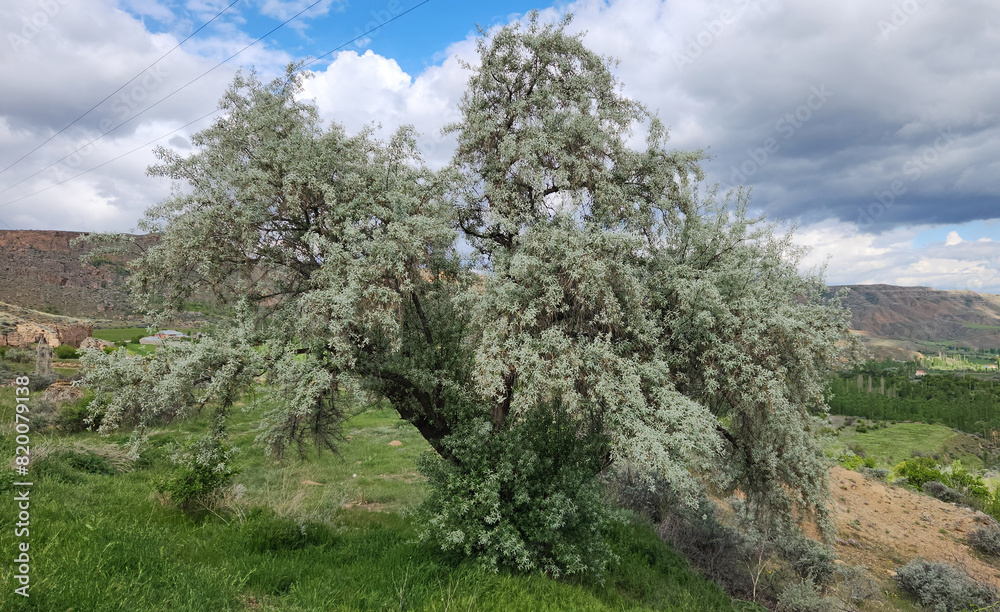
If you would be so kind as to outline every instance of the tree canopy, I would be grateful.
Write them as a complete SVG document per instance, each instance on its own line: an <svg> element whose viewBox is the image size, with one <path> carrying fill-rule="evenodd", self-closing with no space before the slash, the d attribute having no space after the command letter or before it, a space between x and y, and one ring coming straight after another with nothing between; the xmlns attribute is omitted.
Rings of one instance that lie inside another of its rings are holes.
<svg viewBox="0 0 1000 612"><path fill-rule="evenodd" d="M428 535L443 546L486 555L492 563L567 572L590 570L602 519L593 490L598 474L625 465L656 475L689 501L705 490L743 493L758 519L790 527L795 512L825 516L825 461L809 427L824 408L825 375L850 351L847 311L826 293L821 274L799 272L802 250L764 220L749 217L745 192L720 196L702 180L703 153L669 150L666 129L654 114L622 94L610 60L588 50L580 37L534 19L484 34L461 107L462 119L445 129L458 138L452 163L437 172L425 167L409 126L381 139L370 128L351 135L338 125L324 126L314 106L299 97L304 74L291 65L283 77L264 84L252 73L238 75L221 101L222 117L191 140L196 151L186 157L162 148L150 173L184 186L148 212L141 228L161 238L136 261L130 283L150 309L177 309L195 293L209 293L237 315L209 339L140 359L89 352L87 383L95 388L105 430L183 413L211 401L222 421L241 391L262 377L276 400L259 436L277 456L314 444L335 450L346 399L354 390L386 399L436 450L425 466L433 486ZM631 143L636 133L646 135L643 147Z"/></svg>

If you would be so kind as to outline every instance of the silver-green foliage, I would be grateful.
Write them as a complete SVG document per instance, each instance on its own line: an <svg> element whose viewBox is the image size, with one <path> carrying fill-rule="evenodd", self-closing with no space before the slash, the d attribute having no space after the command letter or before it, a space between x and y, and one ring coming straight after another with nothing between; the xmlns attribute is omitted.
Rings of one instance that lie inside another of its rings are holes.
<svg viewBox="0 0 1000 612"><path fill-rule="evenodd" d="M990 585L977 582L960 568L941 562L932 562L918 558L898 568L896 578L902 588L914 594L922 604L937 612L953 612L969 609L988 609L998 602L997 592Z"/></svg>
<svg viewBox="0 0 1000 612"><path fill-rule="evenodd" d="M187 185L149 211L142 227L162 237L137 260L130 282L149 307L177 307L197 292L210 292L239 315L207 341L142 359L87 353L87 383L96 388L105 430L185 411L208 399L228 407L238 391L262 375L279 398L260 436L276 454L309 441L334 446L347 385L385 398L426 437L444 464L428 468L436 482L428 538L506 564L572 572L601 564L587 559L579 531L560 549L574 519L589 513L593 476L614 462L644 466L692 504L704 486L744 493L757 521L791 529L793 508L816 513L824 523L825 461L810 430L814 414L823 411L823 376L853 346L845 339L849 313L825 294L821 275L799 273L801 249L760 219L748 218L745 193L724 197L700 187L702 153L669 150L666 129L646 108L622 95L608 60L589 51L579 38L534 19L484 35L454 133L458 144L452 164L437 173L424 167L409 127L381 141L369 129L350 136L338 125L323 127L313 106L297 98L303 76L293 68L270 85L240 74L220 103L226 115L192 139L196 152L186 158L161 148L152 173ZM574 441L594 457L564 473L536 467L561 456L517 462L515 444L537 449L543 432ZM531 492L523 477L530 472L549 478L552 510L530 525L511 510ZM636 151L628 141L637 128L646 131L645 145ZM572 550L553 563L537 550ZM526 427L542 414L559 428ZM500 545L494 526L511 526ZM552 526L540 545L538 525Z"/></svg>

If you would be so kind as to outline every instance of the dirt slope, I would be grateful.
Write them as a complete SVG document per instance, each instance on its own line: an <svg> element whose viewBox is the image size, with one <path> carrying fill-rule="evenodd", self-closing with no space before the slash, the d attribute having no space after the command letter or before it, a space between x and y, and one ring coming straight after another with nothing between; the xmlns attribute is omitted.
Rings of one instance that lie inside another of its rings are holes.
<svg viewBox="0 0 1000 612"><path fill-rule="evenodd" d="M878 577L888 577L894 574L893 569L917 557L961 565L978 580L1000 587L1000 567L968 546L965 536L989 519L986 515L897 487L869 479L836 465L829 474L834 516L838 532L837 554L839 559L849 565L866 565Z"/></svg>
<svg viewBox="0 0 1000 612"><path fill-rule="evenodd" d="M953 341L963 346L986 348L1000 348L1000 296L969 291L945 291L924 287L903 287L887 285L830 286L832 291L848 288L846 303L852 313L852 328L865 333L868 337L889 339L899 342L928 342Z"/></svg>

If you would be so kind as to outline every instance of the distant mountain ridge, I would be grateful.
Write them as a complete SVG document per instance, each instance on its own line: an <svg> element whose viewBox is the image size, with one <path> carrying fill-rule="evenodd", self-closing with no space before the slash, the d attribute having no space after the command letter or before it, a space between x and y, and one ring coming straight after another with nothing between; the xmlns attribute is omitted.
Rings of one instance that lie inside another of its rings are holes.
<svg viewBox="0 0 1000 612"><path fill-rule="evenodd" d="M0 301L35 310L70 316L107 319L129 316L132 306L125 285L127 259L107 260L101 265L94 266L79 259L91 249L87 245L73 244L74 239L87 234L80 232L45 230L0 230ZM923 287L903 287L888 285L846 285L829 287L831 291L848 290L846 302L852 312L852 327L869 340L887 340L894 348L909 351L927 350L929 343L947 342L972 348L1000 348L1000 296L966 291L946 291ZM140 235L133 238L144 249L156 242L156 236Z"/></svg>
<svg viewBox="0 0 1000 612"><path fill-rule="evenodd" d="M1000 295L983 294L961 290L939 290L927 287L904 287L888 285L848 285L830 287L831 292L846 288L849 292L845 301L852 313L852 328L868 336L911 343L916 351L918 343L933 342L950 342L956 345L972 348L1000 348Z"/></svg>
<svg viewBox="0 0 1000 612"><path fill-rule="evenodd" d="M130 313L131 305L124 287L126 259L107 260L104 265L94 266L79 259L91 250L87 245L74 245L73 240L86 234L81 232L42 230L0 230L0 301L39 311L72 316L113 318ZM157 239L153 236L135 236L140 245L151 244Z"/></svg>

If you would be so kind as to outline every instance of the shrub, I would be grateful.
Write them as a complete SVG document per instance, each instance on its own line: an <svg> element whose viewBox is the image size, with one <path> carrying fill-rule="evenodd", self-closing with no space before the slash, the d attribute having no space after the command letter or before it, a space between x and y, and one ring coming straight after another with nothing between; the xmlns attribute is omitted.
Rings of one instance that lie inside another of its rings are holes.
<svg viewBox="0 0 1000 612"><path fill-rule="evenodd" d="M927 457L915 457L900 463L895 467L896 471L899 476L906 479L906 483L917 488L921 488L926 483L932 481L944 481L945 477L939 469L934 459Z"/></svg>
<svg viewBox="0 0 1000 612"><path fill-rule="evenodd" d="M962 464L959 460L955 460L951 465L949 470L944 473L946 479L944 483L957 490L959 494L981 501L987 499L990 494L987 486L982 478L973 475L963 468Z"/></svg>
<svg viewBox="0 0 1000 612"><path fill-rule="evenodd" d="M41 391L47 388L58 379L58 375L53 373L54 374L44 375L33 374L29 376L29 389L34 392Z"/></svg>
<svg viewBox="0 0 1000 612"><path fill-rule="evenodd" d="M429 479L432 491L420 510L425 526L421 539L437 544L444 550L474 556L490 570L507 567L523 571L541 570L555 577L564 574L601 574L613 557L606 539L615 514L603 500L603 489L596 477L601 468L603 437L578 437L576 427L557 411L543 408L529 413L526 421L500 433L491 433L492 424L485 420L474 420L448 438L447 444L453 458L446 460L429 453L422 457L420 469Z"/></svg>
<svg viewBox="0 0 1000 612"><path fill-rule="evenodd" d="M815 585L808 581L799 582L795 581L785 586L778 597L778 611L783 612L834 612L837 608L832 600L821 596L817 590Z"/></svg>
<svg viewBox="0 0 1000 612"><path fill-rule="evenodd" d="M982 511L994 518L1000 520L1000 485L994 489L994 491L987 498L984 502Z"/></svg>
<svg viewBox="0 0 1000 612"><path fill-rule="evenodd" d="M62 344L54 348L54 355L60 359L75 359L79 358L79 353L75 348L67 344Z"/></svg>
<svg viewBox="0 0 1000 612"><path fill-rule="evenodd" d="M1000 524L995 523L991 523L968 534L968 540L971 546L982 552L996 556L1000 556Z"/></svg>
<svg viewBox="0 0 1000 612"><path fill-rule="evenodd" d="M836 459L837 463L849 470L858 471L863 467L868 468L875 468L877 464L876 459L860 455L849 449L845 449Z"/></svg>
<svg viewBox="0 0 1000 612"><path fill-rule="evenodd" d="M929 562L918 558L898 569L896 578L901 588L915 595L922 604L931 608L936 612L955 612L971 607L980 607L989 606L996 602L996 594L990 586L975 582L967 573L956 567L940 562Z"/></svg>
<svg viewBox="0 0 1000 612"><path fill-rule="evenodd" d="M16 348L12 349L8 349L4 355L4 359L9 362L16 363L33 363L36 356L34 352L27 349Z"/></svg>
<svg viewBox="0 0 1000 612"><path fill-rule="evenodd" d="M962 498L960 492L945 485L939 481L933 480L923 484L922 489L924 493L945 502L952 503L959 502Z"/></svg>
<svg viewBox="0 0 1000 612"><path fill-rule="evenodd" d="M52 423L55 428L63 432L72 433L80 432L100 427L102 415L91 410L92 398L81 398L75 402L62 405L56 414Z"/></svg>
<svg viewBox="0 0 1000 612"><path fill-rule="evenodd" d="M834 575L835 567L834 562L835 556L831 548L808 538L799 536L789 543L782 546L782 553L789 563L793 571L801 578L813 584L822 585L829 583Z"/></svg>
<svg viewBox="0 0 1000 612"><path fill-rule="evenodd" d="M888 478L889 470L885 468L872 468L865 466L860 466L857 471L867 478L877 480L884 481Z"/></svg>
<svg viewBox="0 0 1000 612"><path fill-rule="evenodd" d="M231 463L235 451L226 444L219 433L191 439L175 450L172 458L176 466L171 475L159 483L157 489L185 512L210 506L221 491L238 472Z"/></svg>
<svg viewBox="0 0 1000 612"><path fill-rule="evenodd" d="M858 603L874 597L879 591L879 587L871 577L868 568L862 565L860 566L848 566L840 568L838 571L843 578L843 585L846 597L851 603Z"/></svg>
<svg viewBox="0 0 1000 612"><path fill-rule="evenodd" d="M620 506L656 524L660 523L669 514L673 511L677 500L668 481L654 473L636 472L629 468L625 468L616 472L607 479L606 485L609 491Z"/></svg>

